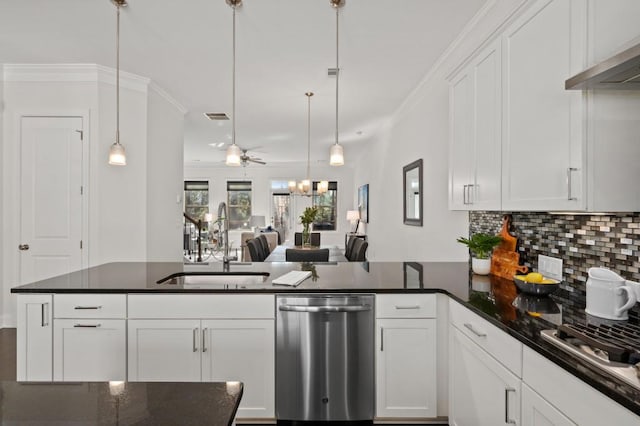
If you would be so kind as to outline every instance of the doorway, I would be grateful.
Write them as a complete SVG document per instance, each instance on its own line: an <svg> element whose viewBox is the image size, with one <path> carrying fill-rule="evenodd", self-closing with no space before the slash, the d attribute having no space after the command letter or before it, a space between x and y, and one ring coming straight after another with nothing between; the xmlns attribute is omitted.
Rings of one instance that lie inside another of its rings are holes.
<svg viewBox="0 0 640 426"><path fill-rule="evenodd" d="M24 284L81 269L83 265L83 220L84 216L83 202L84 122L84 118L77 116L22 116L20 123L20 281Z"/></svg>

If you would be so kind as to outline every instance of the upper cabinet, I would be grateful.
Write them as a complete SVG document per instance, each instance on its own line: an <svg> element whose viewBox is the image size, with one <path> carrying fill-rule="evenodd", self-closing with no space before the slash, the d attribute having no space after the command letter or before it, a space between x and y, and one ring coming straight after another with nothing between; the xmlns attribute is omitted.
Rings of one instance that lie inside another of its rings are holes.
<svg viewBox="0 0 640 426"><path fill-rule="evenodd" d="M603 51L616 40L635 40L640 31L625 15L636 9L639 2L617 0L610 6L587 0L537 0L510 22L494 41L478 51L450 80L450 208L467 210L556 211L640 211L640 194L632 187L640 178L640 139L640 92L568 91L564 89L564 80L585 69L591 56L607 56ZM616 35L603 44L594 37L602 32L603 21L615 26L616 22L628 29L615 31ZM459 106L464 99L466 107Z"/></svg>

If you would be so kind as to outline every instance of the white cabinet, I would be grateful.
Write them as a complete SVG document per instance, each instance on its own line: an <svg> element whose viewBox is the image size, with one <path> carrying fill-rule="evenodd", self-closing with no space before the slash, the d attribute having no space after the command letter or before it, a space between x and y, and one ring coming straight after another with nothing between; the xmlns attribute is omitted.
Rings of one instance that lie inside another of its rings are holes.
<svg viewBox="0 0 640 426"><path fill-rule="evenodd" d="M275 304L273 295L129 295L128 343L129 381L240 381L244 383L244 393L238 412L238 418L269 418L275 416ZM226 316L234 319L222 319Z"/></svg>
<svg viewBox="0 0 640 426"><path fill-rule="evenodd" d="M557 409L539 395L524 383L522 386L522 426L576 426L576 424L570 420Z"/></svg>
<svg viewBox="0 0 640 426"><path fill-rule="evenodd" d="M54 319L54 360L53 377L54 381L126 381L126 319L80 319Z"/></svg>
<svg viewBox="0 0 640 426"><path fill-rule="evenodd" d="M450 88L450 126L451 140L450 149L449 208L456 210L499 210L501 205L500 157L501 153L501 52L499 40L490 45L473 59L471 63L452 80Z"/></svg>
<svg viewBox="0 0 640 426"><path fill-rule="evenodd" d="M18 294L17 299L17 361L17 381L51 381L53 377L53 338L52 315L52 294Z"/></svg>
<svg viewBox="0 0 640 426"><path fill-rule="evenodd" d="M376 300L377 308L376 333L376 415L379 418L428 418L437 416L436 337L436 310L435 295L378 295Z"/></svg>
<svg viewBox="0 0 640 426"><path fill-rule="evenodd" d="M453 426L494 426L514 424L519 424L520 414L520 380L506 368L455 327L451 327L450 334L450 348L449 385L450 389L449 424Z"/></svg>

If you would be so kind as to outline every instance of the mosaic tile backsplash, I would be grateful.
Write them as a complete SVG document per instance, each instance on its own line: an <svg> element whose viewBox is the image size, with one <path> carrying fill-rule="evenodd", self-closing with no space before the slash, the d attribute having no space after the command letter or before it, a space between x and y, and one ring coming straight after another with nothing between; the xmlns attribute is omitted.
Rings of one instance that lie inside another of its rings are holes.
<svg viewBox="0 0 640 426"><path fill-rule="evenodd" d="M478 211L469 213L470 235L480 232L489 233L498 233L501 227L503 214L512 214L511 234L518 238L518 250L522 263L537 271L537 258L539 254L563 259L563 284L556 294L565 301L564 305L565 309L583 310L586 303L586 283L589 267L600 266L611 269L626 279L640 282L640 261L639 257L640 235L640 213L605 215L562 215L534 212L508 212ZM640 303L629 312L630 319L636 322L640 319Z"/></svg>

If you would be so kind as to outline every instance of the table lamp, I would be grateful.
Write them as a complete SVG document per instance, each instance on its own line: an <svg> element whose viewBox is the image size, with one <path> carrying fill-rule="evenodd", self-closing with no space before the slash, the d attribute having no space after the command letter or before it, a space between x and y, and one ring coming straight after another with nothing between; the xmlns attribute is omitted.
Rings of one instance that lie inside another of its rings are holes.
<svg viewBox="0 0 640 426"><path fill-rule="evenodd" d="M348 209L346 218L352 223L356 222L356 225L354 230L353 233L357 233L358 228L360 219L360 215L358 210L349 210Z"/></svg>

